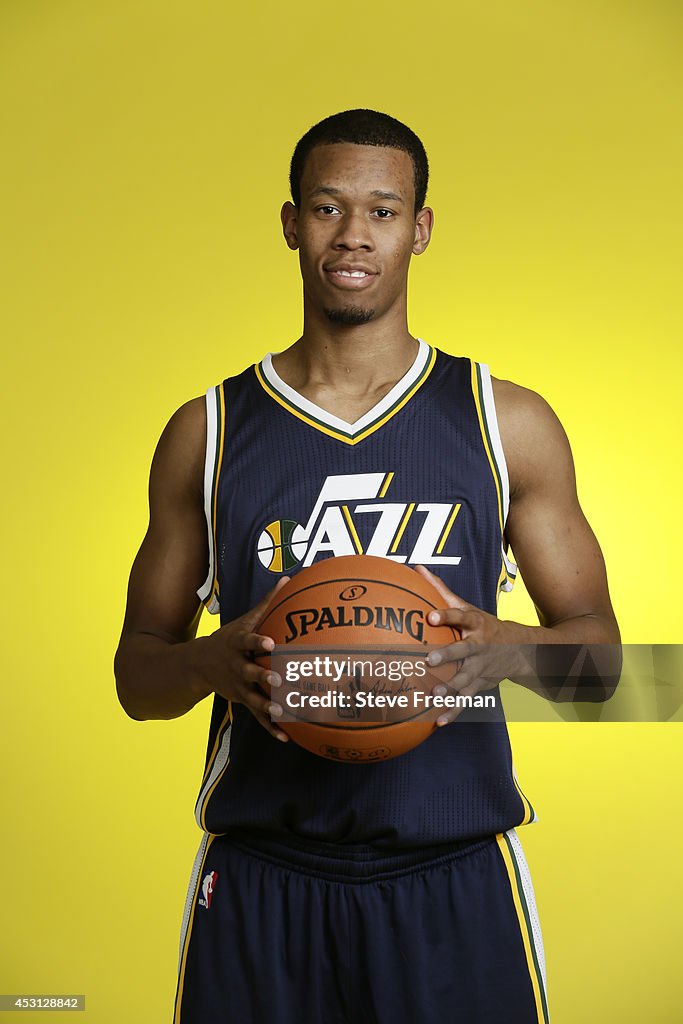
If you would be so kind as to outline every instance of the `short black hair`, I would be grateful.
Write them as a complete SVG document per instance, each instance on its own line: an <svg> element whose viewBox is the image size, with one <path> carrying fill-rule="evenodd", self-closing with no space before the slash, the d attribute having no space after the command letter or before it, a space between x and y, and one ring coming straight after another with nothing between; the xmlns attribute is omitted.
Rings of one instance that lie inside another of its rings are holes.
<svg viewBox="0 0 683 1024"><path fill-rule="evenodd" d="M394 148L407 152L411 158L414 170L415 198L415 214L424 206L427 192L428 180L428 161L424 146L416 134L402 122L384 113L369 109L360 108L340 112L327 117L310 128L297 143L292 158L290 168L290 190L295 207L300 207L301 198L300 185L306 160L312 149L317 146L344 143Z"/></svg>

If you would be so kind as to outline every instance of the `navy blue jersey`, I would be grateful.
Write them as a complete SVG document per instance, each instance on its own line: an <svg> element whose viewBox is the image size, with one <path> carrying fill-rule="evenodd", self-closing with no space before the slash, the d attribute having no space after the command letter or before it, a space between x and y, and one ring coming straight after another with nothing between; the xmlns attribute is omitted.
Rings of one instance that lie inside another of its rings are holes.
<svg viewBox="0 0 683 1024"><path fill-rule="evenodd" d="M209 545L209 573L198 595L225 624L254 606L284 573L291 576L320 558L363 553L429 567L460 597L494 615L500 590L510 589L516 570L505 551L504 530L509 498L507 475L496 419L490 375L487 366L441 352L421 341L414 365L377 405L352 425L328 413L289 387L276 372L269 357L208 391L205 496ZM209 833L260 833L340 844L367 844L386 850L436 845L497 834L533 819L533 811L516 783L505 721L500 711L492 721L467 721L467 712L406 755L377 764L339 764L272 738L244 707L215 694L204 775L196 807L197 823Z"/></svg>

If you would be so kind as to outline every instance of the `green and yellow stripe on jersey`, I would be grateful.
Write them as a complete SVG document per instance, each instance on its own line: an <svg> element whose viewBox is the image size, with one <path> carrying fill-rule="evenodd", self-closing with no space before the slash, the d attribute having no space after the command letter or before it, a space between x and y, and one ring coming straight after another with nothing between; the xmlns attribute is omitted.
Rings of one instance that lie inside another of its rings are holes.
<svg viewBox="0 0 683 1024"><path fill-rule="evenodd" d="M507 555L504 537L505 525L509 508L509 482L506 462L499 431L490 372L488 366L471 360L471 370L472 390L483 443L496 489L501 535L501 568L498 584L498 593L512 589L517 573L517 566Z"/></svg>
<svg viewBox="0 0 683 1024"><path fill-rule="evenodd" d="M534 997L537 1024L549 1024L549 1019L544 952L533 887L521 844L515 830L510 830L495 836L509 879L512 897L519 925Z"/></svg>
<svg viewBox="0 0 683 1024"><path fill-rule="evenodd" d="M201 890L201 883L207 856L216 836L205 832L202 837L194 862L187 893L181 928L177 983L173 1019L174 1024L180 1024L187 956L192 932L196 902Z"/></svg>
<svg viewBox="0 0 683 1024"><path fill-rule="evenodd" d="M260 363L254 365L255 374L261 386L272 399L293 415L315 429L348 445L356 445L382 427L406 405L427 379L435 364L437 350L418 338L418 353L411 367L383 399L365 414L353 423L349 423L325 410L301 395L280 378L272 363L272 353L268 353Z"/></svg>
<svg viewBox="0 0 683 1024"><path fill-rule="evenodd" d="M223 457L225 429L225 404L224 387L222 383L207 390L206 401L207 433L204 478L204 508L207 525L209 562L208 573L204 583L197 593L210 613L215 614L220 611L216 548L216 511L218 484Z"/></svg>
<svg viewBox="0 0 683 1024"><path fill-rule="evenodd" d="M207 761L195 808L195 819L200 829L207 830L206 811L210 799L230 763L230 749L233 720L233 708L232 701L228 701L226 710L217 732L213 746Z"/></svg>

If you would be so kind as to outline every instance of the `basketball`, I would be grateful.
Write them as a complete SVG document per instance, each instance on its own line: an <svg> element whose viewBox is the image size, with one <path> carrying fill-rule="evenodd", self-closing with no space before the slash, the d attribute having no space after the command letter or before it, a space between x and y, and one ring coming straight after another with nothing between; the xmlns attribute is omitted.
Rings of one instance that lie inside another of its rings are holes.
<svg viewBox="0 0 683 1024"><path fill-rule="evenodd" d="M255 631L273 638L276 646L271 655L257 657L257 662L281 675L282 687L265 689L284 709L278 725L294 742L318 756L345 763L369 763L387 760L409 751L429 737L435 728L435 720L444 709L432 695L432 687L451 678L456 667L454 662L432 667L425 660L430 650L461 640L457 629L447 625L433 626L426 620L430 611L444 608L444 600L432 584L412 569L391 559L363 554L328 558L300 571L275 594Z"/></svg>

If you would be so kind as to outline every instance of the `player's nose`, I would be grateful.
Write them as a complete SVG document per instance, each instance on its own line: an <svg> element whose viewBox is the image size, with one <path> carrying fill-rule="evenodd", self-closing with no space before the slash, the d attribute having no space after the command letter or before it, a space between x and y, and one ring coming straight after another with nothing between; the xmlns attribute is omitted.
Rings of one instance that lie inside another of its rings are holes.
<svg viewBox="0 0 683 1024"><path fill-rule="evenodd" d="M361 249L372 250L374 247L371 230L366 217L360 214L350 213L341 218L337 232L334 239L334 247L340 249Z"/></svg>

